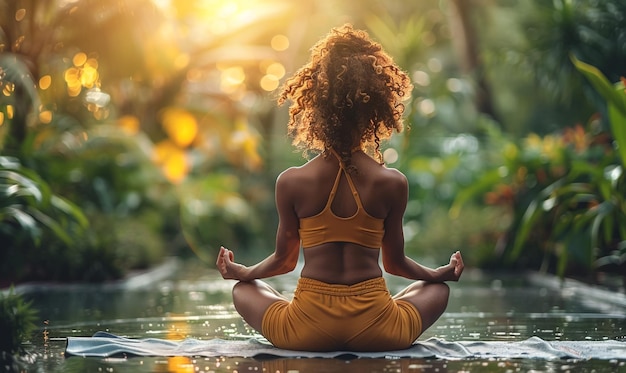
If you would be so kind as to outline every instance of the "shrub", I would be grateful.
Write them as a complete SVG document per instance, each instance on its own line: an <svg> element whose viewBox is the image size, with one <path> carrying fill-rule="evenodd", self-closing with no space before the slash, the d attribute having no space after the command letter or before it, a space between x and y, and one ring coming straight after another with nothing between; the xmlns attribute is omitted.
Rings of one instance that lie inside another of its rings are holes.
<svg viewBox="0 0 626 373"><path fill-rule="evenodd" d="M13 287L5 294L0 291L0 352L11 354L19 353L24 351L23 345L29 338L36 327L35 323L37 312L32 306L30 302L25 301L21 296L15 293Z"/></svg>

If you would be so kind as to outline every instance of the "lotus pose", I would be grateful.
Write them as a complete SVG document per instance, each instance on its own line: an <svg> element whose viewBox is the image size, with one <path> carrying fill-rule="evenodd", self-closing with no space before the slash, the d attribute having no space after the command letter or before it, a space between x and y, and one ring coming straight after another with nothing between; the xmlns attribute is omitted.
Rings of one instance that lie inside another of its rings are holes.
<svg viewBox="0 0 626 373"><path fill-rule="evenodd" d="M235 263L233 251L221 247L216 264L223 278L239 281L233 287L233 301L236 309L247 323L279 348L314 351L381 351L407 348L443 314L448 302L449 288L445 281L458 281L464 268L460 252L453 253L448 264L435 268L425 267L405 255L402 221L408 198L407 178L400 171L384 166L380 143L402 129L403 101L409 97L412 86L409 78L368 34L348 24L333 30L313 47L310 61L285 82L278 104L290 101L288 129L294 145L315 156L302 166L289 168L280 174L276 182L276 204L279 217L275 252L251 267ZM288 273L296 268L301 246L305 262L293 297L290 301L260 279ZM387 288L378 259L382 254L382 267L388 273L415 281L393 297Z"/></svg>

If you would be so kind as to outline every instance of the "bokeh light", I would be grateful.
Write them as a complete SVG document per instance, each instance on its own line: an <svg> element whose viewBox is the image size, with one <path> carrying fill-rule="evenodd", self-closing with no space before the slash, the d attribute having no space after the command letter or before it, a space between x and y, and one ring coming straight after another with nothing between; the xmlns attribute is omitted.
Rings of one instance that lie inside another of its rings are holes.
<svg viewBox="0 0 626 373"><path fill-rule="evenodd" d="M48 110L46 110L39 113L39 119L41 123L48 124L52 121L53 115L52 111Z"/></svg>
<svg viewBox="0 0 626 373"><path fill-rule="evenodd" d="M280 63L278 62L274 62L267 67L266 72L268 75L272 75L276 77L277 79L281 79L285 75L286 71L284 66Z"/></svg>
<svg viewBox="0 0 626 373"><path fill-rule="evenodd" d="M51 76L49 75L45 75L41 77L39 81L39 85L40 89L45 90L46 90L51 86L52 80Z"/></svg>
<svg viewBox="0 0 626 373"><path fill-rule="evenodd" d="M290 43L288 37L284 35L280 34L279 34L272 37L271 42L271 46L274 50L279 51L283 51L289 48Z"/></svg>
<svg viewBox="0 0 626 373"><path fill-rule="evenodd" d="M196 118L190 113L184 109L171 107L164 109L161 115L163 129L176 146L183 148L189 146L194 140L198 132L198 124Z"/></svg>
<svg viewBox="0 0 626 373"><path fill-rule="evenodd" d="M156 144L153 151L153 161L160 166L165 177L171 182L177 184L183 181L189 172L189 164L186 153L170 140L166 139Z"/></svg>
<svg viewBox="0 0 626 373"><path fill-rule="evenodd" d="M67 69L64 74L64 78L67 85L67 89L69 97L77 97L81 92L83 87L87 88L91 88L99 86L98 61L94 58L89 58L84 52L77 52L72 59L73 66Z"/></svg>
<svg viewBox="0 0 626 373"><path fill-rule="evenodd" d="M133 135L138 133L140 128L140 124L139 120L136 116L130 115L125 115L117 119L117 124L124 132L128 134Z"/></svg>
<svg viewBox="0 0 626 373"><path fill-rule="evenodd" d="M17 10L15 16L15 20L19 22L23 20L26 14L26 9L22 8Z"/></svg>
<svg viewBox="0 0 626 373"><path fill-rule="evenodd" d="M261 78L260 83L259 83L262 89L266 91L272 91L279 87L279 80L276 76L268 74Z"/></svg>
<svg viewBox="0 0 626 373"><path fill-rule="evenodd" d="M396 149L392 148L387 148L383 153L383 158L385 163L387 164L391 164L395 163L399 159L399 155Z"/></svg>
<svg viewBox="0 0 626 373"><path fill-rule="evenodd" d="M87 56L85 53L81 52L75 54L72 60L73 64L78 67L84 65L87 60Z"/></svg>
<svg viewBox="0 0 626 373"><path fill-rule="evenodd" d="M10 82L4 82L2 91L5 96L11 96L14 91L15 86L14 83Z"/></svg>

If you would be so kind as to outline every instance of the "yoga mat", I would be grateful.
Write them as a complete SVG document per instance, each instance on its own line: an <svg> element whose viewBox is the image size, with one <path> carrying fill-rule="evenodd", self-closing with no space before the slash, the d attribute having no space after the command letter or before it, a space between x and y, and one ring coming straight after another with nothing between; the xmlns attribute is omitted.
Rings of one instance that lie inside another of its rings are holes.
<svg viewBox="0 0 626 373"><path fill-rule="evenodd" d="M211 339L207 340L189 339L174 341L154 338L138 339L127 338L104 332L98 332L91 337L68 337L65 355L86 357L157 356L242 357L249 358L415 358L467 359L472 358L531 359L619 359L626 360L626 342L614 340L596 341L546 341L537 337L532 337L526 340L513 342L497 341L466 341L450 342L436 338L415 342L409 349L378 352L362 352L344 351L322 352L295 351L276 348L263 339L251 338L244 340Z"/></svg>

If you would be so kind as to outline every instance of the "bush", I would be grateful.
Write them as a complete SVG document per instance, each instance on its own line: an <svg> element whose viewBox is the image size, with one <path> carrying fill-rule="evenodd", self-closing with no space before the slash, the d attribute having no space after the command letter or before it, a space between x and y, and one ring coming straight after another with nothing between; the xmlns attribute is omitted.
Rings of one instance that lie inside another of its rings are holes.
<svg viewBox="0 0 626 373"><path fill-rule="evenodd" d="M11 354L19 353L24 351L23 345L29 338L36 327L35 323L37 312L31 307L31 302L27 302L19 295L14 293L14 289L12 287L7 294L0 292L0 352Z"/></svg>
<svg viewBox="0 0 626 373"><path fill-rule="evenodd" d="M518 144L511 141L501 141L498 147L501 155L490 171L486 171L475 184L458 195L454 210L473 197L482 195L487 204L502 206L511 212L513 221L502 237L501 264L521 268L538 268L564 275L588 276L601 271L615 272L624 276L626 264L626 174L623 169L626 159L626 91L622 82L613 85L595 68L574 59L574 63L606 100L606 107L600 109L606 116L595 116L585 125L579 125L542 137L532 134ZM610 125L606 129L601 119Z"/></svg>

